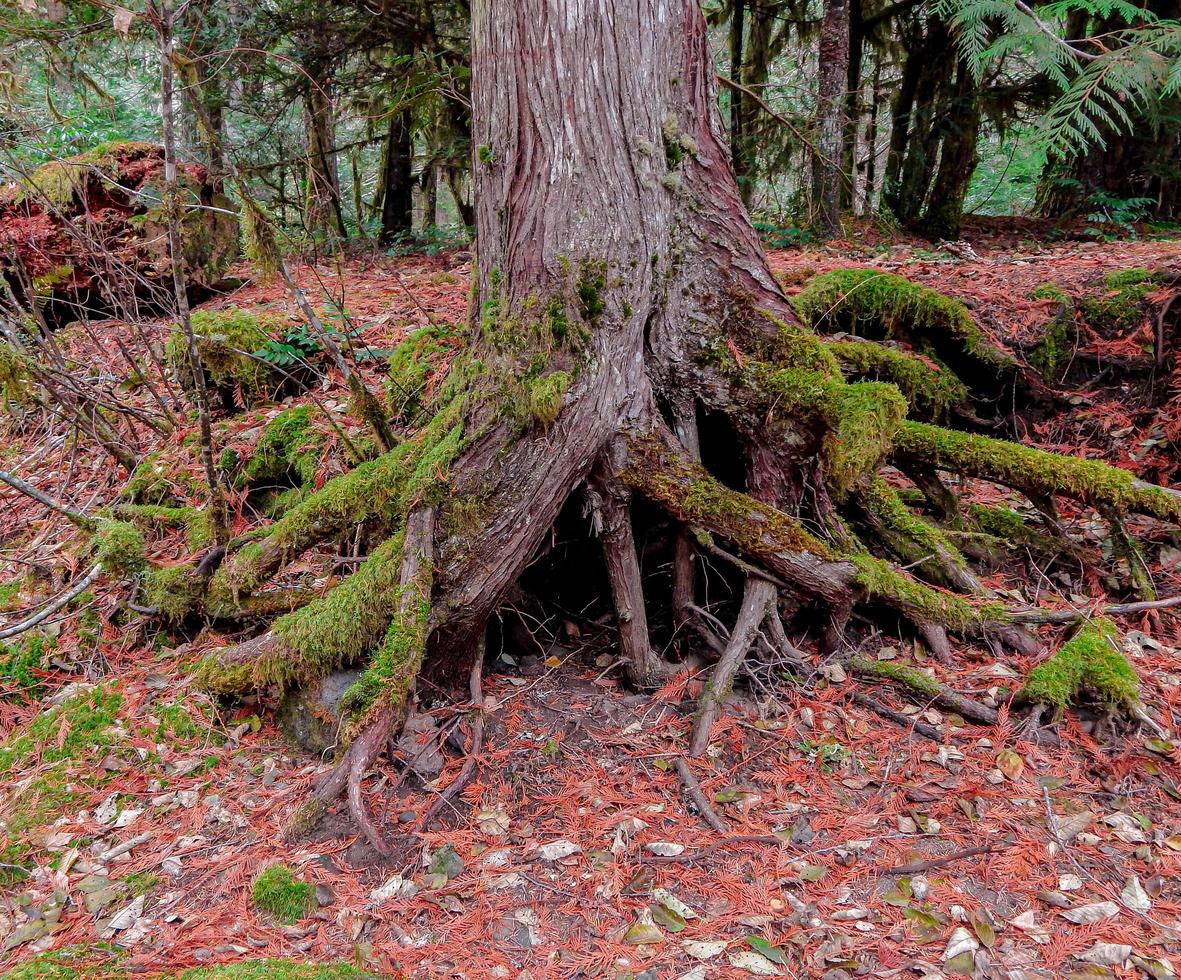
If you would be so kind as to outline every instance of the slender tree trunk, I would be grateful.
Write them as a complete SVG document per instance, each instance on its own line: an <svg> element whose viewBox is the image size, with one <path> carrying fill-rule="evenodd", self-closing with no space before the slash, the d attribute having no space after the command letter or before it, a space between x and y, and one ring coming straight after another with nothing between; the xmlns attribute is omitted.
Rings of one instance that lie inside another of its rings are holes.
<svg viewBox="0 0 1181 980"><path fill-rule="evenodd" d="M335 141L334 110L322 83L314 73L310 75L314 80L305 98L305 121L307 137L307 198L305 208L305 224L311 230L323 230L342 237L346 234L343 218Z"/></svg>
<svg viewBox="0 0 1181 980"><path fill-rule="evenodd" d="M856 157L858 145L858 138L863 111L863 102L861 90L864 47L864 12L861 0L847 0L849 11L849 36L847 68L845 123L845 131L843 139L842 169L849 179L842 182L840 205L842 209L853 210L856 203Z"/></svg>
<svg viewBox="0 0 1181 980"><path fill-rule="evenodd" d="M872 79L872 89L865 142L863 194L860 214L869 214L873 212L876 187L876 179L878 148L878 124L882 99L881 72L881 60L876 59Z"/></svg>
<svg viewBox="0 0 1181 980"><path fill-rule="evenodd" d="M382 179L382 201L380 241L384 244L391 242L399 235L410 231L413 224L413 192L414 182L412 172L413 151L412 134L412 117L409 107L392 111L387 123L386 141Z"/></svg>
<svg viewBox="0 0 1181 980"><path fill-rule="evenodd" d="M812 175L813 207L817 229L829 237L837 237L840 233L840 207L843 179L841 163L845 158L844 147L846 92L849 57L849 0L826 0L819 46L819 77Z"/></svg>
<svg viewBox="0 0 1181 980"><path fill-rule="evenodd" d="M164 175L170 260L178 318L187 341L189 363L193 378L193 389L198 416L202 463L210 496L209 516L215 542L223 548L229 538L224 496L217 476L205 376L192 326L183 261L183 244L180 227L184 205L179 186L175 142L173 97L174 16L169 0L164 0L156 12L160 45L161 85L161 108L164 154Z"/></svg>

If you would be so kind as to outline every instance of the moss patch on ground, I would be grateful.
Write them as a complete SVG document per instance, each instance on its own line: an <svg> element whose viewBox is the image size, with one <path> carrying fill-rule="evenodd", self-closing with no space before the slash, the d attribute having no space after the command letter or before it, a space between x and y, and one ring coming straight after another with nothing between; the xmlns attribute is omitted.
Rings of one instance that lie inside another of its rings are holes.
<svg viewBox="0 0 1181 980"><path fill-rule="evenodd" d="M370 980L378 975L344 963L323 964L274 959L250 960L220 965L192 968L177 972L159 973L130 972L122 965L127 953L102 946L83 947L78 946L41 954L5 973L6 980L129 980L133 976L151 980L174 978L178 980Z"/></svg>
<svg viewBox="0 0 1181 980"><path fill-rule="evenodd" d="M1144 268L1128 268L1109 273L1104 277L1101 294L1080 298L1079 306L1091 326L1114 328L1131 328L1139 324L1146 314L1146 296L1159 287L1162 278L1160 274Z"/></svg>
<svg viewBox="0 0 1181 980"><path fill-rule="evenodd" d="M315 887L312 883L297 880L290 869L283 865L274 865L264 871L256 878L252 890L252 902L259 910L272 916L281 923L293 924L308 914L316 906Z"/></svg>

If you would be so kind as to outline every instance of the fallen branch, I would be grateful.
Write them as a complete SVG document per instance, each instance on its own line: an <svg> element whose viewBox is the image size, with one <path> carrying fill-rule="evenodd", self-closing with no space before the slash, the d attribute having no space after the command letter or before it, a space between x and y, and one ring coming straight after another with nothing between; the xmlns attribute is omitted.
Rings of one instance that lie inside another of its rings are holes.
<svg viewBox="0 0 1181 980"><path fill-rule="evenodd" d="M90 570L67 591L33 615L22 621L0 631L0 640L5 640L35 627L47 619L60 609L86 590L102 571L102 565L98 562Z"/></svg>
<svg viewBox="0 0 1181 980"><path fill-rule="evenodd" d="M1129 615L1144 612L1172 608L1181 606L1181 595L1161 599L1093 606L1084 609L1076 607L1055 610L1037 609L1014 610L1011 615L1014 622L1025 624L1062 624L1091 618L1095 616Z"/></svg>
<svg viewBox="0 0 1181 980"><path fill-rule="evenodd" d="M699 814L710 827L720 833L728 833L729 827L717 813L705 795L696 777L692 772L684 758L678 757L675 761L675 766L680 777L685 790L685 794L698 810Z"/></svg>
<svg viewBox="0 0 1181 980"><path fill-rule="evenodd" d="M61 514L82 530L93 532L97 526L97 522L83 514L68 507L39 490L18 477L4 470L0 470L0 480L16 490L56 512Z"/></svg>
<svg viewBox="0 0 1181 980"><path fill-rule="evenodd" d="M999 843L992 843L970 847L944 856L927 860L913 862L889 869L886 873L891 874L915 874L943 867L969 857L992 853L1011 845L1012 841L1006 840Z"/></svg>

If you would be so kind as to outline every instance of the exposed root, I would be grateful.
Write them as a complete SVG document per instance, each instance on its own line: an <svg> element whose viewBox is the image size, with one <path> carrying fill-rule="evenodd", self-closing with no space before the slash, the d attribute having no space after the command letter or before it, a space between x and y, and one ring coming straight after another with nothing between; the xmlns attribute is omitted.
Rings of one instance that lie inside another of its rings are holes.
<svg viewBox="0 0 1181 980"><path fill-rule="evenodd" d="M633 534L628 491L616 478L604 475L594 481L594 489L588 492L601 542L617 618L621 647L632 683L641 690L655 685L660 674L661 663L650 643L640 566Z"/></svg>
<svg viewBox="0 0 1181 980"><path fill-rule="evenodd" d="M943 743L943 738L938 729L916 718L895 710L863 693L855 691L852 695L854 702L867 708L884 718L894 722L904 728L937 743Z"/></svg>
<svg viewBox="0 0 1181 980"><path fill-rule="evenodd" d="M685 794L705 822L718 833L728 833L729 828L726 822L719 816L701 788L700 784L684 758L678 756L674 763L685 790Z"/></svg>
<svg viewBox="0 0 1181 980"><path fill-rule="evenodd" d="M469 681L469 687L472 705L471 744L463 766L454 781L434 799L421 816L416 825L416 832L426 831L437 814L456 797L471 780L477 769L479 755L482 749L485 725L485 718L483 709L482 672L484 653L482 641L474 659Z"/></svg>
<svg viewBox="0 0 1181 980"><path fill-rule="evenodd" d="M916 669L888 661L878 661L859 653L848 660L848 665L856 675L867 678L890 681L925 699L957 713L966 719L987 725L995 725L999 717L996 711L957 692Z"/></svg>
<svg viewBox="0 0 1181 980"><path fill-rule="evenodd" d="M1096 508L1107 507L1118 513L1140 512L1174 524L1181 523L1181 493L1137 480L1130 472L1098 461L1052 453L1002 440L944 429L918 422L904 422L897 435L894 452L901 459L989 480L1025 492L1032 500L1059 495L1071 497Z"/></svg>
<svg viewBox="0 0 1181 980"><path fill-rule="evenodd" d="M700 758L707 750L712 726L731 690L738 670L754 643L756 634L775 600L777 590L769 582L749 576L746 581L741 608L725 649L699 700L698 712L692 732L688 753L691 758Z"/></svg>

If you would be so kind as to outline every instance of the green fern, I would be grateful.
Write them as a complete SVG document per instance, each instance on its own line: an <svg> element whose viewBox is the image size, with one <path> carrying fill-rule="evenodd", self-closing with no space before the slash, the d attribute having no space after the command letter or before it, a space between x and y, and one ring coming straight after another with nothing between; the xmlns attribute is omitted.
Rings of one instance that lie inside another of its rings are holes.
<svg viewBox="0 0 1181 980"><path fill-rule="evenodd" d="M1181 21L1165 19L1127 0L1057 0L1034 7L1021 0L939 0L935 10L952 24L961 56L981 78L988 70L1042 74L1060 91L1039 122L1040 140L1049 153L1059 156L1079 154L1104 143L1111 135L1157 119L1163 100L1181 94ZM1081 22L1104 27L1079 39L1067 37L1066 25ZM1123 25L1111 30L1112 21L1123 21Z"/></svg>

